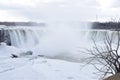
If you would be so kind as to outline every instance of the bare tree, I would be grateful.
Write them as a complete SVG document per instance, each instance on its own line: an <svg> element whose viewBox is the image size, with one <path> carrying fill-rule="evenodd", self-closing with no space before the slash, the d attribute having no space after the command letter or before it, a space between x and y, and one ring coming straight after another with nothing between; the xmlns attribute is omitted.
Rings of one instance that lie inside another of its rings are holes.
<svg viewBox="0 0 120 80"><path fill-rule="evenodd" d="M93 48L91 49L85 49L87 50L86 53L90 54L91 57L89 59L89 63L93 65L100 73L102 73L103 76L101 77L105 77L107 74L111 74L113 75L117 73L120 73L120 50L119 52L120 44L120 35L119 31L116 31L116 35L114 34L109 35L109 34L106 33L103 40L103 44L100 44L103 46L98 45L96 41L94 40L96 39L92 39L94 44Z"/></svg>

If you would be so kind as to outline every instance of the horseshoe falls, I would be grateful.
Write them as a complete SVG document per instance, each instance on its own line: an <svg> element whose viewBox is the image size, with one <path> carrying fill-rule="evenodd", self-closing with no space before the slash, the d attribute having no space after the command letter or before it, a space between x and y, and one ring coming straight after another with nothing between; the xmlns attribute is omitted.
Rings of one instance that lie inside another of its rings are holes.
<svg viewBox="0 0 120 80"><path fill-rule="evenodd" d="M51 25L44 27L29 27L25 26L9 27L4 27L0 29L0 42L2 42L6 43L6 46L13 47L14 47L21 50L28 51L32 51L34 55L41 55L52 58L62 59L72 61L78 61L82 60L80 59L87 56L86 55L82 53L82 50L86 48L91 48L93 44L92 39L95 39L97 43L98 42L100 42L104 39L105 35L104 37L105 34L114 35L115 39L116 33L117 35L116 31L104 30L91 29L90 26L90 25L83 25L83 24L78 26L68 25L63 24L61 25ZM11 54L13 54L12 52Z"/></svg>

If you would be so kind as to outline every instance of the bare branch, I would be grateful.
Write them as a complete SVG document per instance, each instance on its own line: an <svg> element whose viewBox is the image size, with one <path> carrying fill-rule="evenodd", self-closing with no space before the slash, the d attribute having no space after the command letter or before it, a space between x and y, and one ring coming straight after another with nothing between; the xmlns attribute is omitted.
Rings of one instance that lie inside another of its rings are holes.
<svg viewBox="0 0 120 80"><path fill-rule="evenodd" d="M105 46L98 46L96 41L92 38L93 44L94 44L93 49L86 49L87 52L86 53L91 55L93 57L88 58L91 59L87 64L92 64L99 72L103 73L103 77L104 77L108 74L112 74L112 75L120 72L120 57L119 53L120 43L120 35L119 31L116 31L117 34L116 35L112 34L110 35L106 33L105 36L103 40L103 45ZM116 37L117 41L113 40L115 39L115 36L118 36ZM98 64L102 66L101 67L99 66L98 65ZM95 63L96 62L98 63Z"/></svg>

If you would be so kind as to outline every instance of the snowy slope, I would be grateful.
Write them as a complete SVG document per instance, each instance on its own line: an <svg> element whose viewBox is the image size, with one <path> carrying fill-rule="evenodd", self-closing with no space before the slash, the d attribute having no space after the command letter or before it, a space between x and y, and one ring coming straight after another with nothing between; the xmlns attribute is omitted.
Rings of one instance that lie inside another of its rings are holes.
<svg viewBox="0 0 120 80"><path fill-rule="evenodd" d="M91 66L87 66L83 68L82 69L82 64L80 63L76 63L70 62L59 60L53 59L49 59L40 57L38 58L14 58L0 59L0 80L97 80L95 76L93 75L93 71L95 71L93 67Z"/></svg>
<svg viewBox="0 0 120 80"><path fill-rule="evenodd" d="M18 54L24 53L24 51L12 46L8 46L4 43L1 43L0 46L0 80L98 80L98 77L92 73L97 71L93 68L93 66L88 65L84 66L85 63L79 62L79 63L72 61L72 62L68 60L69 61L67 61L60 59L53 59L47 58L43 56L42 57L34 55L19 56L19 58L10 58L11 54L15 54L20 55Z"/></svg>

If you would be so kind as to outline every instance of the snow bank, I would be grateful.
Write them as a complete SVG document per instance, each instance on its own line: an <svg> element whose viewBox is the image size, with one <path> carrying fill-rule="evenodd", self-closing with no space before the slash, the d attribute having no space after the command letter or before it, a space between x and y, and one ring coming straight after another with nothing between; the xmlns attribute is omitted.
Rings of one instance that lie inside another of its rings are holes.
<svg viewBox="0 0 120 80"><path fill-rule="evenodd" d="M11 54L14 54L18 56L26 56L24 55L28 54L29 51L29 53L32 52L32 51L22 49L16 48L18 47L10 46L6 45L6 43L2 43L4 42L0 43L0 57L3 57L1 58L6 57L11 57Z"/></svg>
<svg viewBox="0 0 120 80"><path fill-rule="evenodd" d="M70 62L59 60L53 59L39 58L30 60L29 58L28 60L25 58L17 58L19 59L12 58L14 59L9 59L0 61L0 67L3 66L7 65L8 63L8 69L3 71L1 70L5 68L2 68L0 71L0 80L97 80L93 74L92 74L95 69L91 66L87 66L84 68L81 67L82 64L80 63L76 63ZM12 61L12 62L10 65L9 62ZM1 63L4 62L4 64ZM12 70L11 68L12 66ZM16 66L17 65L19 66Z"/></svg>
<svg viewBox="0 0 120 80"><path fill-rule="evenodd" d="M0 56L3 57L10 57L12 53L13 54L20 53L23 52L19 49L15 47L11 46L7 46L6 43L0 43Z"/></svg>

